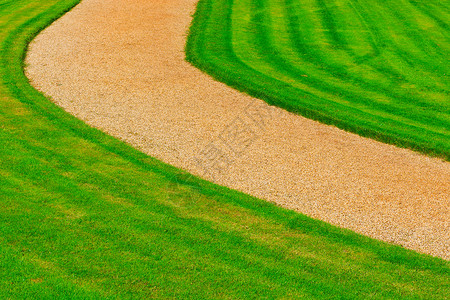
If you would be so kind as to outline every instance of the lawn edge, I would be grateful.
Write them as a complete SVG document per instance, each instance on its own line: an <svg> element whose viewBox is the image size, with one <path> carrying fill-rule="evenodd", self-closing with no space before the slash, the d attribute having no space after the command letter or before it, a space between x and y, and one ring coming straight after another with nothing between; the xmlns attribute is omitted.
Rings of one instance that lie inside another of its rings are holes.
<svg viewBox="0 0 450 300"><path fill-rule="evenodd" d="M5 65L5 72L2 77L2 82L14 98L24 104L31 110L37 113L59 128L96 145L113 154L121 157L135 166L146 171L158 173L172 182L187 186L205 195L214 197L219 201L232 204L252 210L256 214L280 223L285 229L297 230L325 238L331 241L364 249L376 254L380 262L389 262L416 269L429 270L442 274L450 274L449 262L444 259L421 253L359 234L348 229L338 227L285 208L275 204L207 181L158 160L143 153L122 141L88 125L65 111L52 102L40 92L30 85L29 81L24 72L26 52L29 44L40 32L77 5L80 0L72 0L57 3L47 11L42 13L19 26L10 34L1 46L2 54L1 63ZM72 3L63 10L58 10L60 6L63 7L65 3Z"/></svg>
<svg viewBox="0 0 450 300"><path fill-rule="evenodd" d="M414 151L428 156L442 159L446 161L450 161L450 152L445 150L422 143L402 138L395 135L363 127L335 118L331 115L327 115L315 110L310 109L305 107L301 108L295 107L283 101L279 98L253 86L251 84L247 85L238 78L234 77L232 72L228 73L217 68L204 61L197 51L200 44L203 22L208 12L206 6L207 0L199 0L191 24L187 33L187 42L185 48L185 60L189 63L214 79L252 97L260 99L271 105L277 106L288 111L324 124L334 126L342 130L359 135L359 136L372 139L383 143Z"/></svg>

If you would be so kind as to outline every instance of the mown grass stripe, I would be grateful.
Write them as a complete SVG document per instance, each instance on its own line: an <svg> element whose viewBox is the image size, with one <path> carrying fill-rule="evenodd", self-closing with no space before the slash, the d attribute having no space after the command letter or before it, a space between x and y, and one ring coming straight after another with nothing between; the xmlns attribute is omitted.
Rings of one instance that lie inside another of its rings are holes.
<svg viewBox="0 0 450 300"><path fill-rule="evenodd" d="M291 75L294 78L300 78L306 71L301 70L285 61L278 53L271 39L268 28L271 28L270 22L265 19L267 17L264 12L270 11L263 5L257 6L255 5L253 21L254 26L251 31L256 33L257 38L259 38L256 43L259 47L260 51L256 55L256 57L262 56L264 60L274 64L273 70L285 71L287 75ZM315 79L311 76L302 80L307 81L310 86L319 86L321 90L323 90L343 96L346 99L355 100L351 102L345 101L346 102L338 101L336 98L332 100L344 105L343 110L346 110L345 106L358 102L364 104L357 109L362 112L366 111L365 107L375 106L375 110L371 108L369 109L373 111L389 109L388 113L396 108L397 116L399 108L380 104L374 103L369 99L365 99L364 96L358 96L351 94L344 90L337 90L332 86L322 81L323 80ZM435 118L428 118L428 124L439 123ZM406 110L401 116L405 118L409 118L409 114ZM260 26L257 24L266 24L270 26ZM417 115L416 117L424 118L424 115ZM390 116L385 120L393 120ZM407 122L414 127L414 123ZM262 1L254 1L259 3Z"/></svg>
<svg viewBox="0 0 450 300"><path fill-rule="evenodd" d="M413 21L424 15L406 2L352 1L348 2L290 1L255 0L235 4L222 1L210 5L211 15L209 21L202 24L204 31L198 31L194 42L188 42L188 59L213 76L240 90L289 110L340 128L400 146L449 158L450 140L450 118L449 83L441 72L449 69L442 59L439 42L448 47L447 33L417 36L426 32ZM215 47L205 46L201 55L189 51L197 48L195 42L204 39ZM368 34L349 36L353 27L343 28L349 24L367 30ZM401 19L405 19L407 12L416 13L400 26L395 26ZM235 24L229 23L225 9L232 11ZM367 54L361 56L352 49L367 48ZM393 12L398 5L402 7L402 12ZM397 44L402 39L408 43ZM227 26L216 26L220 23Z"/></svg>

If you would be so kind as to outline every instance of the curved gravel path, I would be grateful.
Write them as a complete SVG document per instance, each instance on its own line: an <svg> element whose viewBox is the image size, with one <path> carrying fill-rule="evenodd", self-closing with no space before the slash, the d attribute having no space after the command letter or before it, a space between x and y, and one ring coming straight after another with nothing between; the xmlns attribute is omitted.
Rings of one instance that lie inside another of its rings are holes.
<svg viewBox="0 0 450 300"><path fill-rule="evenodd" d="M81 4L44 31L32 42L27 59L27 73L32 83L67 111L94 126L133 145L152 156L223 185L245 192L336 225L428 254L450 259L450 163L361 137L304 118L267 105L261 101L242 94L212 79L184 61L184 47L186 34L197 0L84 0Z"/></svg>

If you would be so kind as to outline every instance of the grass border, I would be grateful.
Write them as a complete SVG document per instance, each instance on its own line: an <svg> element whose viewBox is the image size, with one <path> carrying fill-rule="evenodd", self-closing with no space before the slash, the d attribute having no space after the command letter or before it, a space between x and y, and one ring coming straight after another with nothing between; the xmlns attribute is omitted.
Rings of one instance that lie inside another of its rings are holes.
<svg viewBox="0 0 450 300"><path fill-rule="evenodd" d="M218 81L222 82L233 88L250 96L261 99L271 105L275 105L288 111L302 116L328 125L332 125L340 129L371 139L402 148L406 148L420 153L450 161L450 153L449 151L416 141L403 138L396 135L378 131L360 126L335 118L334 117L306 107L296 107L284 101L275 94L259 88L251 82L246 82L241 79L234 76L232 72L227 72L221 69L215 67L204 61L199 53L202 42L202 33L207 25L206 21L208 18L208 7L211 0L199 0L188 31L187 38L187 42L185 47L186 61Z"/></svg>
<svg viewBox="0 0 450 300"><path fill-rule="evenodd" d="M450 275L449 263L443 259L420 253L395 245L384 242L314 219L302 214L281 207L274 204L219 185L214 184L164 163L137 150L131 146L105 133L86 124L53 103L41 93L31 86L24 72L24 60L30 41L45 28L78 4L80 0L71 0L70 5L59 2L44 12L24 23L9 34L5 41L1 45L1 53L0 62L4 68L5 72L1 78L2 82L13 97L60 129L92 143L115 155L119 156L136 167L151 172L158 173L172 182L190 187L204 195L213 196L220 201L234 204L252 211L256 214L277 222L286 228L297 230L345 245L353 245L373 253L380 262L387 262L418 270L429 270L446 276ZM62 6L64 10L57 10Z"/></svg>

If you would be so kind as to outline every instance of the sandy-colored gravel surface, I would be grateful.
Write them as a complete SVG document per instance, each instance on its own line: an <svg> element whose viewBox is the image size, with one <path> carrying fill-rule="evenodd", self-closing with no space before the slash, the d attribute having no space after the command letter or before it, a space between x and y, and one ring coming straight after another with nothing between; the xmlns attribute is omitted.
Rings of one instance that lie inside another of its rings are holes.
<svg viewBox="0 0 450 300"><path fill-rule="evenodd" d="M27 73L33 84L66 110L88 123L132 144L150 155L226 186L237 189L342 227L426 253L450 259L450 163L360 137L268 106L261 101L242 94L210 78L184 61L184 47L186 34L197 0L84 0L81 4L40 34L31 45ZM200 165L209 172L205 174Z"/></svg>

